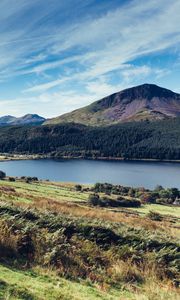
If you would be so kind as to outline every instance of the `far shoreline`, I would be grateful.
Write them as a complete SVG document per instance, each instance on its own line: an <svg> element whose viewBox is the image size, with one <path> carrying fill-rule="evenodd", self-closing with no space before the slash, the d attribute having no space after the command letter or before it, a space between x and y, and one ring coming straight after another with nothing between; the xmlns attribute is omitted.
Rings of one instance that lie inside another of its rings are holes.
<svg viewBox="0 0 180 300"><path fill-rule="evenodd" d="M180 160L161 159L139 158L132 158L112 157L91 157L77 156L79 157L73 156L64 156L56 157L46 154L48 155L34 154L8 154L0 153L0 162L12 161L31 160L49 159L60 160L69 160L76 159L93 160L112 161L118 161L129 162L133 161L148 162L157 162L176 163L180 163Z"/></svg>

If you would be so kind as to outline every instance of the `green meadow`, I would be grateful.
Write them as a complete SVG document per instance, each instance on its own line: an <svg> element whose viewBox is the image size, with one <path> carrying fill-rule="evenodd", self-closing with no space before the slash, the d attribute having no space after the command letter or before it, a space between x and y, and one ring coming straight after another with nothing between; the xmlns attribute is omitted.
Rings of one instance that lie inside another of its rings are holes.
<svg viewBox="0 0 180 300"><path fill-rule="evenodd" d="M106 300L140 300L174 300L179 299L179 228L180 206L143 203L139 197L140 207L113 207L109 205L93 205L89 200L91 195L95 193L94 187L44 181L28 180L24 178L13 181L6 179L0 181L0 299L51 300L57 299L68 300L101 299ZM97 193L103 200L107 204L107 197L111 197L116 202L116 192L108 195L102 191ZM122 194L125 200L130 201L132 197Z"/></svg>

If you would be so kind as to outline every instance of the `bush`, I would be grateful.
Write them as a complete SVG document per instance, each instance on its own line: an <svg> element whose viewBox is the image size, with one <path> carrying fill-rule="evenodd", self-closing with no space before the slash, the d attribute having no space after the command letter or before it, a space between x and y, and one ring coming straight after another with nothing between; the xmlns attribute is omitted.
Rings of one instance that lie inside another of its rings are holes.
<svg viewBox="0 0 180 300"><path fill-rule="evenodd" d="M34 256L34 251L35 251L31 235L31 233L27 231L21 236L17 242L17 251L19 255L23 258L25 258L31 260Z"/></svg>
<svg viewBox="0 0 180 300"><path fill-rule="evenodd" d="M165 189L160 185L157 185L154 190L157 192L159 192Z"/></svg>
<svg viewBox="0 0 180 300"><path fill-rule="evenodd" d="M143 203L152 203L150 204L155 203L156 203L156 197L153 197L155 196L151 193L146 193L142 194L140 198Z"/></svg>
<svg viewBox="0 0 180 300"><path fill-rule="evenodd" d="M161 198L157 199L156 203L158 204L162 204L166 205L173 204L174 200L173 199L165 198Z"/></svg>
<svg viewBox="0 0 180 300"><path fill-rule="evenodd" d="M99 205L100 203L100 198L98 194L90 194L88 200L89 204L95 206Z"/></svg>
<svg viewBox="0 0 180 300"><path fill-rule="evenodd" d="M82 191L82 186L78 184L79 185L75 185L75 190L78 191Z"/></svg>
<svg viewBox="0 0 180 300"><path fill-rule="evenodd" d="M31 177L31 180L34 181L38 181L38 177Z"/></svg>
<svg viewBox="0 0 180 300"><path fill-rule="evenodd" d="M33 182L34 181L38 181L38 178L36 177L27 176L26 178L26 176L22 176L21 179L25 181L27 183Z"/></svg>
<svg viewBox="0 0 180 300"><path fill-rule="evenodd" d="M113 199L109 197L104 197L100 198L98 194L91 194L89 197L89 204L94 205L92 206L110 207L139 207L141 206L141 202L140 201L135 199L131 199L131 200L120 197L116 198L118 199Z"/></svg>
<svg viewBox="0 0 180 300"><path fill-rule="evenodd" d="M173 205L180 206L180 199L176 199L173 203Z"/></svg>
<svg viewBox="0 0 180 300"><path fill-rule="evenodd" d="M154 221L162 221L163 217L162 215L156 212L151 211L147 214L148 218L149 218Z"/></svg>
<svg viewBox="0 0 180 300"><path fill-rule="evenodd" d="M131 199L131 200L120 197L117 197L117 199L107 198L109 197L102 197L104 198L100 199L100 206L113 207L140 207L141 203L140 201L135 199Z"/></svg>
<svg viewBox="0 0 180 300"><path fill-rule="evenodd" d="M102 207L116 207L117 206L116 203L117 201L111 198L104 196L106 197L102 197L100 200L100 204L98 204Z"/></svg>
<svg viewBox="0 0 180 300"><path fill-rule="evenodd" d="M97 183L93 186L95 187L93 188L95 192L102 192L107 194L111 194L111 192L113 185L108 183Z"/></svg>
<svg viewBox="0 0 180 300"><path fill-rule="evenodd" d="M9 177L9 181L11 182L15 182L15 178L13 177Z"/></svg>
<svg viewBox="0 0 180 300"><path fill-rule="evenodd" d="M30 177L26 177L25 181L26 183L30 183L31 182L31 178Z"/></svg>
<svg viewBox="0 0 180 300"><path fill-rule="evenodd" d="M139 200L133 199L128 200L130 199L123 199L121 200L117 200L118 205L116 206L123 207L139 207L141 206L141 202Z"/></svg>
<svg viewBox="0 0 180 300"><path fill-rule="evenodd" d="M1 180L5 178L6 177L6 173L0 170L0 178Z"/></svg>
<svg viewBox="0 0 180 300"><path fill-rule="evenodd" d="M89 192L91 190L88 188L84 188L83 187L82 192Z"/></svg>

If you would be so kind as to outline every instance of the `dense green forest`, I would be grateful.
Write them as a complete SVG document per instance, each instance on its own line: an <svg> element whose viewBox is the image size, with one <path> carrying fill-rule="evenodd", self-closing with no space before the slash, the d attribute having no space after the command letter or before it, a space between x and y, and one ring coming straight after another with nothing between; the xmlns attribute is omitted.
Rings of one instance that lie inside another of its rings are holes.
<svg viewBox="0 0 180 300"><path fill-rule="evenodd" d="M151 122L147 121L126 123L111 126L101 127L88 127L84 125L76 124L67 124L43 126L27 126L5 127L0 128L0 152L3 153L40 154L49 154L54 157L60 157L64 156L75 157L96 158L103 157L122 157L125 159L135 158L140 159L172 159L176 160L180 159L180 118Z"/></svg>

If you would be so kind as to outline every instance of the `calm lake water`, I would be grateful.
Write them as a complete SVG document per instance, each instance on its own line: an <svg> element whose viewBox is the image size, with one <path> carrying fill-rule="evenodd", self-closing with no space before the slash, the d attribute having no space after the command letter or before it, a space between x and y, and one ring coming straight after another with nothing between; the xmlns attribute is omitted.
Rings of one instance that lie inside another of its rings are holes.
<svg viewBox="0 0 180 300"><path fill-rule="evenodd" d="M128 186L154 188L157 184L166 187L175 187L180 188L180 163L149 162L131 161L132 162L116 161L105 161L83 160L57 160L47 159L45 160L34 160L14 161L0 162L0 170L5 171L8 176L36 176L40 179L48 179L52 181L57 181L81 183L87 183L106 182Z"/></svg>

